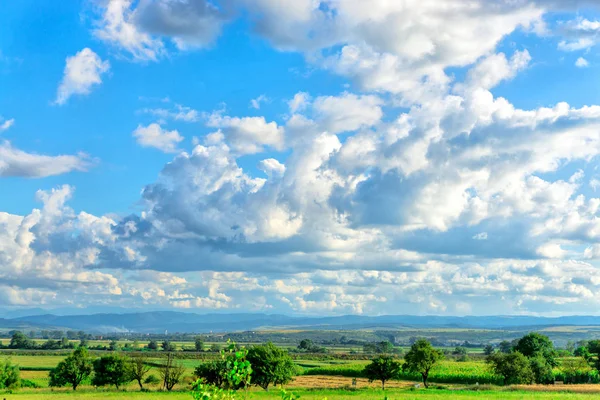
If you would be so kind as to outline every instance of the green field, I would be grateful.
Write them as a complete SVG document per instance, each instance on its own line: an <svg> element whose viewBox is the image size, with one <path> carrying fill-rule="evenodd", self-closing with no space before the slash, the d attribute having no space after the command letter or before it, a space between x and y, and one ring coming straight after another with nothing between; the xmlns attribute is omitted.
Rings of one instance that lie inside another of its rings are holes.
<svg viewBox="0 0 600 400"><path fill-rule="evenodd" d="M363 400L382 399L386 397L391 400L396 399L417 399L428 400L449 399L505 399L534 400L541 399L548 400L557 398L557 393L522 391L468 391L446 390L419 390L413 391L405 389L398 390L359 390L355 391L341 390L299 390L294 392L300 395L302 400L345 399ZM83 391L76 393L47 393L24 392L6 395L6 399L56 400L85 399L91 400L100 399L156 399L191 400L193 396L185 392L174 392L170 393L160 392L143 393L139 392L97 392ZM280 398L278 391L265 392L254 391L250 393L249 399L276 399ZM560 399L598 399L598 394L572 393L560 393Z"/></svg>

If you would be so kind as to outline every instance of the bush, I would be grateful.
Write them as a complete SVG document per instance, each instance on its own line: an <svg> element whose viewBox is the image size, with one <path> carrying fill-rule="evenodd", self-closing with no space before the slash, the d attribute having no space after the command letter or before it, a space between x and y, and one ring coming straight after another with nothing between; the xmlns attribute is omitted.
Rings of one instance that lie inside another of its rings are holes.
<svg viewBox="0 0 600 400"><path fill-rule="evenodd" d="M161 382L159 378L157 376L153 375L150 375L146 377L144 381L144 384L151 385L158 384Z"/></svg>
<svg viewBox="0 0 600 400"><path fill-rule="evenodd" d="M13 365L9 359L4 362L0 361L0 389L10 389L19 387L20 383L20 374L18 366L14 364Z"/></svg>

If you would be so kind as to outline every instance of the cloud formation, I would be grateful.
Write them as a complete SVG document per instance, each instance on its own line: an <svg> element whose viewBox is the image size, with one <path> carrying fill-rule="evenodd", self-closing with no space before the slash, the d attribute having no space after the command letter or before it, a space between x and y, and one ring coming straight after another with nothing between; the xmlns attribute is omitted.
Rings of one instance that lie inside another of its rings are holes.
<svg viewBox="0 0 600 400"><path fill-rule="evenodd" d="M138 213L125 216L98 216L73 210L67 205L75 190L68 185L36 194L42 206L25 216L0 213L0 274L4 286L0 300L5 305L78 303L179 308L259 310L313 314L374 313L498 314L503 313L579 313L600 307L598 263L600 252L600 201L592 190L599 186L594 167L600 154L600 105L571 105L565 102L529 108L498 95L496 88L522 74L537 60L521 45L498 47L514 31L538 36L555 27L544 18L549 11L571 9L574 1L389 1L235 0L224 2L157 0L110 0L104 3L94 34L136 61L157 61L171 52L214 45L225 23L245 11L253 30L279 50L300 52L310 65L348 79L349 85L335 94L299 92L283 100L285 116L260 115L261 96L251 102L253 117L220 110L205 114L173 102L141 111L162 121L139 126L132 134L140 145L174 154L155 180L142 188ZM60 170L58 159L28 160L6 142L0 149L0 174L44 176ZM554 46L569 52L592 47L594 23L581 18L553 32ZM173 121L193 123L207 131L185 150L181 133L164 127Z"/></svg>
<svg viewBox="0 0 600 400"><path fill-rule="evenodd" d="M102 75L108 72L110 68L110 62L102 60L95 52L88 48L84 48L73 56L66 57L66 64L63 78L58 88L55 104L64 105L72 95L86 95L90 93L92 88L102 83Z"/></svg>

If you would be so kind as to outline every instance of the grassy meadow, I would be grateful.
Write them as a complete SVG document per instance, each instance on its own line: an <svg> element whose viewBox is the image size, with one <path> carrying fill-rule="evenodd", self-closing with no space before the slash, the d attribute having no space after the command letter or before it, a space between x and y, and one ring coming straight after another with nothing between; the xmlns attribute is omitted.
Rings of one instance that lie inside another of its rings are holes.
<svg viewBox="0 0 600 400"><path fill-rule="evenodd" d="M563 385L508 387L493 386L500 383L500 379L491 373L488 367L481 358L460 362L449 359L441 361L431 372L430 378L433 388L427 389L415 389L414 385L419 381L419 376L403 373L401 380L391 381L386 384L387 389L385 393L381 391L379 382L371 382L361 377L362 370L369 361L355 360L324 359L318 360L295 360L301 374L286 387L301 396L301 400L344 399L383 399L387 395L387 399L447 399L450 395L454 399L553 399L559 397L563 399L591 399L600 397L600 385ZM56 354L28 355L19 354L10 356L0 355L0 359L10 358L12 362L18 364L21 370L21 378L33 382L39 388L23 388L10 393L0 394L0 399L46 399L50 400L73 399L103 399L107 398L124 399L192 399L189 389L194 369L201 361L193 358L180 359L186 370L184 383L177 386L174 392L160 392L160 385L146 385L150 392L140 392L137 383L130 383L121 390L117 391L108 387L102 388L94 388L88 383L84 384L74 393L70 388L48 388L48 371L65 357ZM252 399L275 399L280 398L279 390L273 389L268 392L254 387L250 392ZM147 359L151 363L158 363L162 360L158 357ZM149 373L158 376L158 371L154 369ZM351 383L356 378L356 387Z"/></svg>

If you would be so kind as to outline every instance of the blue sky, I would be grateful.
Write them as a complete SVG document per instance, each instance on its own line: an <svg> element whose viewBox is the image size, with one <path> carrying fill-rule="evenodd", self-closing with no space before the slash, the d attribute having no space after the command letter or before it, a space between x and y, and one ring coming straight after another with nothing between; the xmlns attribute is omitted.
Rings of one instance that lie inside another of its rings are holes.
<svg viewBox="0 0 600 400"><path fill-rule="evenodd" d="M428 2L273 0L87 0L63 2L24 1L4 3L0 16L0 236L0 305L7 308L184 309L203 311L258 311L297 314L386 314L595 314L598 308L600 239L598 154L600 150L599 10L582 1L477 1L471 10L458 0L442 0L447 8Z"/></svg>

